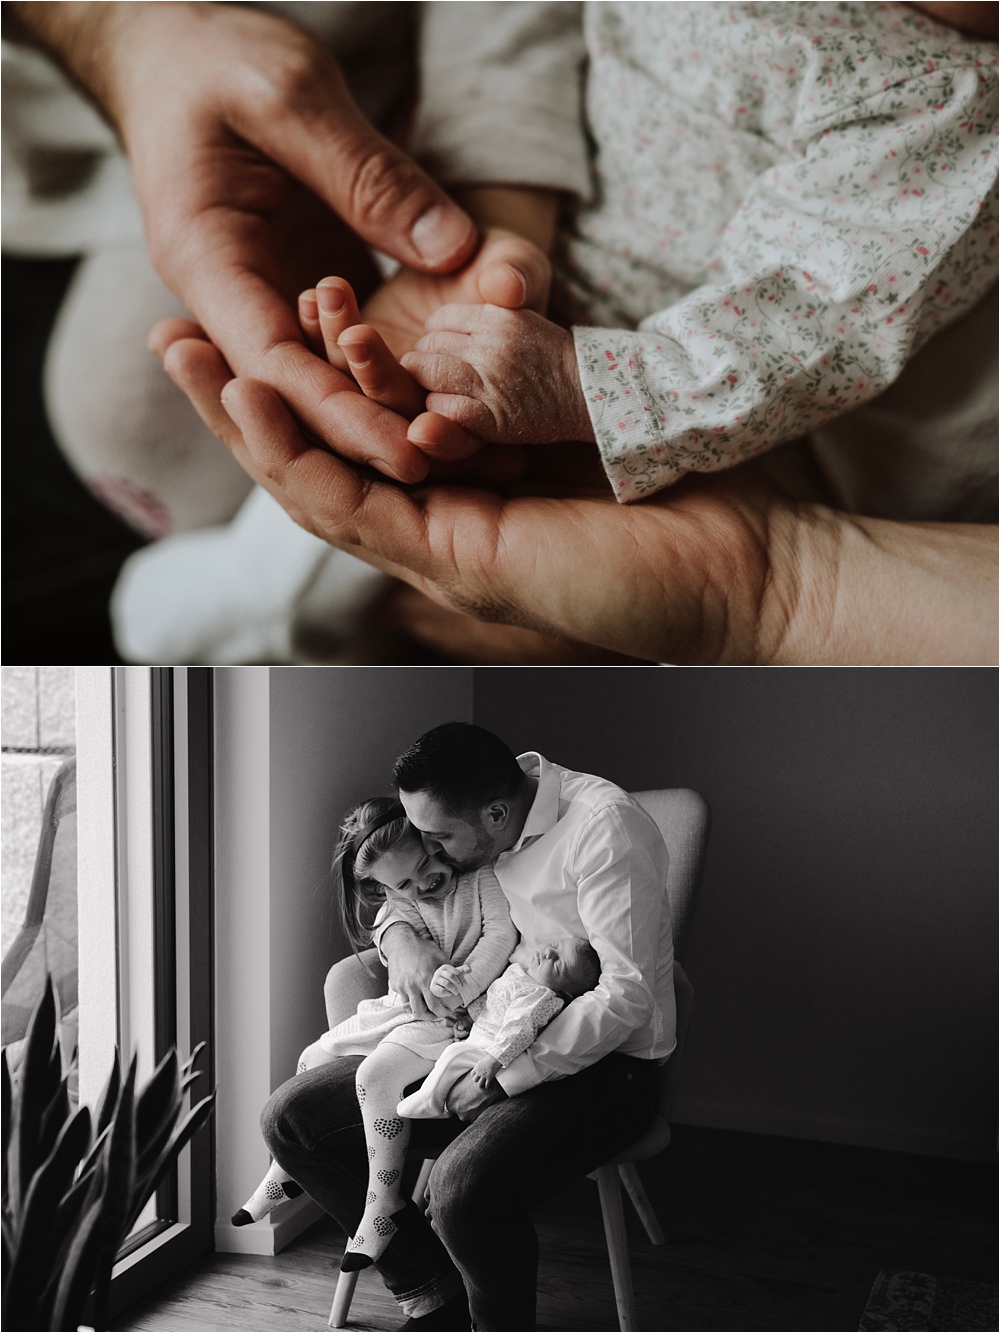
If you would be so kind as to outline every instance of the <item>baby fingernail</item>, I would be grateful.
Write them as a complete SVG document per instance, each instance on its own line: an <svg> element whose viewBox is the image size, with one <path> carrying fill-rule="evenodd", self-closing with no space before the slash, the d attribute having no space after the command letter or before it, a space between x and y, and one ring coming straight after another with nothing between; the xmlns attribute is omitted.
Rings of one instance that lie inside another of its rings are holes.
<svg viewBox="0 0 1000 1333"><path fill-rule="evenodd" d="M342 311L346 303L346 295L343 289L338 285L321 285L317 289L317 294L320 307L326 315L336 315Z"/></svg>
<svg viewBox="0 0 1000 1333"><path fill-rule="evenodd" d="M300 314L302 318L314 322L318 320L318 308L317 301L313 293L303 294L299 299Z"/></svg>
<svg viewBox="0 0 1000 1333"><path fill-rule="evenodd" d="M520 301L523 303L527 296L528 287L526 278L521 271L512 265L508 265L509 270L520 285L521 291Z"/></svg>

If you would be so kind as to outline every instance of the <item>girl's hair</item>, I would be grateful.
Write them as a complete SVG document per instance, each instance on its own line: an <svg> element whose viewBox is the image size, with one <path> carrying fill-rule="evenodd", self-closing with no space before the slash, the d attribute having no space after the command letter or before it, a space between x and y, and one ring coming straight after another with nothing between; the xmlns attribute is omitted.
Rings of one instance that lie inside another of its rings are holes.
<svg viewBox="0 0 1000 1333"><path fill-rule="evenodd" d="M375 797L364 802L344 816L332 866L335 883L339 890L339 909L342 928L354 951L370 946L375 916L385 897L385 888L371 876L370 869L379 858L410 836L417 836L400 802L394 797Z"/></svg>

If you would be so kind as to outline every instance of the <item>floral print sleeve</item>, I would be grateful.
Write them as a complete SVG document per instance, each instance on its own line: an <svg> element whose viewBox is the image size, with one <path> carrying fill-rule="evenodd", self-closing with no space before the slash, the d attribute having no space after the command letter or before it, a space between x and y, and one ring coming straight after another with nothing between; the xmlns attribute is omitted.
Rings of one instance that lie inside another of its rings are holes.
<svg viewBox="0 0 1000 1333"><path fill-rule="evenodd" d="M774 113L776 80L794 85L787 134L771 131L774 162L749 181L714 242L707 239L703 279L632 329L574 328L581 380L607 474L619 501L633 501L669 485L686 472L722 470L800 435L872 398L895 379L912 353L938 328L969 308L997 279L997 67L995 46L959 40L938 25L910 21L904 32L866 23L902 6L698 6L734 12L741 23L750 9L785 11L781 28L771 24L772 70L734 92L761 125ZM754 68L761 67L761 15L754 14ZM846 12L853 21L831 31L829 11ZM824 34L806 36L823 11ZM718 83L725 82L725 51L718 58Z"/></svg>

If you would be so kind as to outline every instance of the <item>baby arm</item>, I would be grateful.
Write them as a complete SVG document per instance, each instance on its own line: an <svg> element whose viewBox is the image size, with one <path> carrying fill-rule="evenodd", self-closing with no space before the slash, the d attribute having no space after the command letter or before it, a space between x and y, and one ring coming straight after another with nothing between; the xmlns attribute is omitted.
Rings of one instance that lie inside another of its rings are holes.
<svg viewBox="0 0 1000 1333"><path fill-rule="evenodd" d="M492 305L445 305L427 319L426 330L415 349L404 356L401 364L427 393L427 409L481 439L494 443L549 443L595 439L579 374L573 334L530 310L511 310Z"/></svg>

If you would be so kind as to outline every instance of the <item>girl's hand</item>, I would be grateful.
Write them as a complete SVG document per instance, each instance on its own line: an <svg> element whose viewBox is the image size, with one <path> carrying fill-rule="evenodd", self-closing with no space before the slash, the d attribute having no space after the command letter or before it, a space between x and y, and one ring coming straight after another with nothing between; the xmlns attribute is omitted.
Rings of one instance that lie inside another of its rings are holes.
<svg viewBox="0 0 1000 1333"><path fill-rule="evenodd" d="M493 305L446 305L433 313L415 350L402 356L401 365L427 393L427 411L488 442L534 444L564 441L591 441L595 439L580 381L573 334L532 311L502 309ZM431 423L421 418L407 434L410 441L425 448Z"/></svg>

